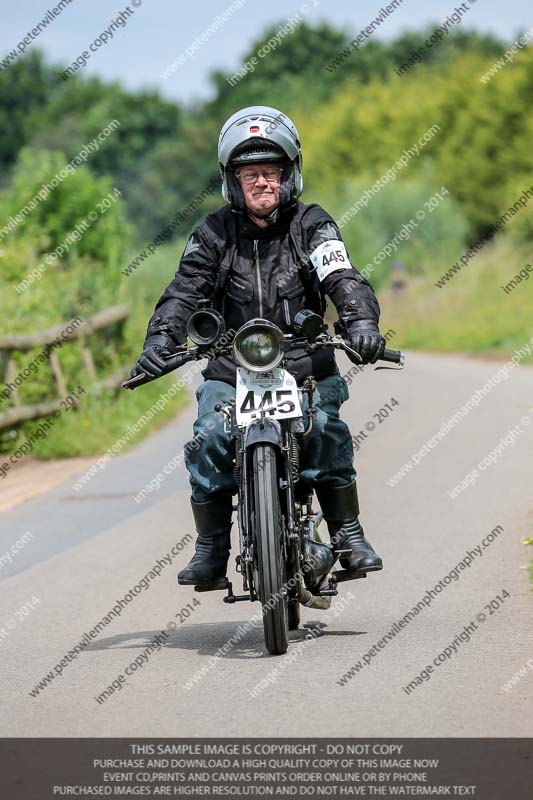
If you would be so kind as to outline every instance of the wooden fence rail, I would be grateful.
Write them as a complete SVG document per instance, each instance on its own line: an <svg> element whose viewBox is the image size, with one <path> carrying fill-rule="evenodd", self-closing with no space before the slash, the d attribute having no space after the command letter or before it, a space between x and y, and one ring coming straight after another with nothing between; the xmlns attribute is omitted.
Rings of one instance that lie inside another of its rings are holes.
<svg viewBox="0 0 533 800"><path fill-rule="evenodd" d="M78 317L67 322L56 325L44 331L28 334L16 334L0 335L0 372L3 376L3 382L9 391L9 396L13 402L13 406L0 414L0 430L34 419L49 415L61 407L61 402L69 393L66 380L61 369L60 360L54 348L58 348L71 341L81 340L81 351L85 367L91 381L88 390L94 393L99 393L105 388L118 388L129 371L129 367L123 367L119 372L99 380L89 342L90 337L94 332L108 328L117 323L124 323L129 315L129 309L124 306L112 306L84 320ZM16 381L21 375L17 374L13 358L13 351L29 351L38 347L44 347L42 355L47 358L53 374L58 396L42 402L26 406L21 405ZM114 347L113 340L110 345Z"/></svg>

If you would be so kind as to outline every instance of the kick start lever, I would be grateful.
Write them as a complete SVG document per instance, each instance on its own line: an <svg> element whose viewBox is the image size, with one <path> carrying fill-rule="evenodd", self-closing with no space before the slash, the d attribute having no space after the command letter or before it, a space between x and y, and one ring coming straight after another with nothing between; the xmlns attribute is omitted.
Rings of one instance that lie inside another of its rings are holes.
<svg viewBox="0 0 533 800"><path fill-rule="evenodd" d="M232 604L239 601L251 601L250 595L235 595L233 592L232 583L228 581L228 594L223 598L223 602L227 603Z"/></svg>

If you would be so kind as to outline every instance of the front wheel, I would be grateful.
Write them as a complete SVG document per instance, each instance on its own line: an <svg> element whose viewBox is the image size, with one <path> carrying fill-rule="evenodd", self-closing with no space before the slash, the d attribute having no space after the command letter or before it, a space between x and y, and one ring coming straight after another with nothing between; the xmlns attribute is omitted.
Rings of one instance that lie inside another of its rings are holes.
<svg viewBox="0 0 533 800"><path fill-rule="evenodd" d="M287 651L289 623L288 616L288 594L286 585L286 566L282 544L283 528L278 486L276 448L268 443L261 443L255 447L252 460L254 492L255 524L255 534L258 592L263 610L263 623L266 648L271 655L281 655Z"/></svg>

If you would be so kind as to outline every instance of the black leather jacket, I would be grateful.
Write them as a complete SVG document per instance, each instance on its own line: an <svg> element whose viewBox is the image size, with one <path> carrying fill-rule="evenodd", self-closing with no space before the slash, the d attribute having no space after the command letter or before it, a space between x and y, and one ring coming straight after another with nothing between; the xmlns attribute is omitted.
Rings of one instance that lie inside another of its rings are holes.
<svg viewBox="0 0 533 800"><path fill-rule="evenodd" d="M343 323L365 320L379 322L379 305L371 285L350 263L338 226L320 205L299 203L279 214L275 223L262 229L245 216L233 213L228 205L206 217L194 230L182 255L179 270L160 298L148 326L147 337L165 331L178 344L186 342L186 319L196 310L199 299L209 298L224 317L227 330L236 329L254 317L262 317L275 323L285 332L291 332L291 322L298 310L309 308L323 315L325 311L325 294L331 298ZM338 372L333 349L323 349L311 356L296 352L288 358L286 368L296 376L299 383L310 373L319 379ZM204 379L217 379L235 385L235 364L229 357L221 356L210 361L203 373Z"/></svg>

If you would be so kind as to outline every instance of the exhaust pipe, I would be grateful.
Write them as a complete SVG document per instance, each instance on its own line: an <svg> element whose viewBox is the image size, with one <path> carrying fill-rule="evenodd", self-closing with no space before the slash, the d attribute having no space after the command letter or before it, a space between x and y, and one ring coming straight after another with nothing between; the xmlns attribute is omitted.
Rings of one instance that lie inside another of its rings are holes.
<svg viewBox="0 0 533 800"><path fill-rule="evenodd" d="M331 604L331 596L321 596L312 594L302 583L300 583L297 595L297 600L305 607L326 610L330 608Z"/></svg>

